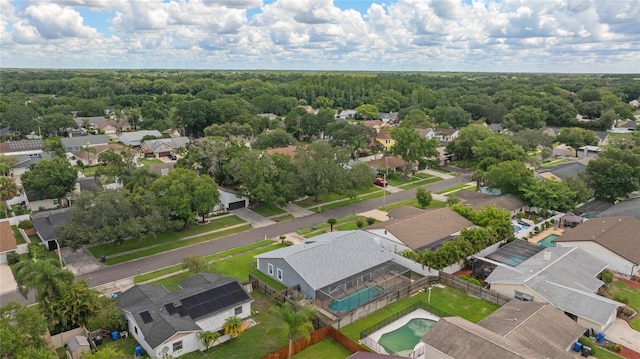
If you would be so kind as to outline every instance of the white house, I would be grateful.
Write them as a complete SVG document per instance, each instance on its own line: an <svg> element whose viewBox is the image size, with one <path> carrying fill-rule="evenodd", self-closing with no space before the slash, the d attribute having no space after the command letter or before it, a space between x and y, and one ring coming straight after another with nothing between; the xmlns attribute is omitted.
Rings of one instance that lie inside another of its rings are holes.
<svg viewBox="0 0 640 359"><path fill-rule="evenodd" d="M157 138L161 138L162 134L156 130L143 130L139 131L122 133L119 138L119 141L123 144L127 146L135 146L133 147L141 146L142 140L145 136L152 136Z"/></svg>
<svg viewBox="0 0 640 359"><path fill-rule="evenodd" d="M640 274L640 220L633 217L604 217L591 219L572 229L568 229L553 241L560 247L579 247L600 260L608 264L608 269L630 276Z"/></svg>
<svg viewBox="0 0 640 359"><path fill-rule="evenodd" d="M355 116L356 115L356 111L354 110L343 110L338 116L337 118L340 120L353 119Z"/></svg>
<svg viewBox="0 0 640 359"><path fill-rule="evenodd" d="M599 332L603 331L611 325L616 318L617 308L624 305L596 294L597 290L605 284L596 276L607 268L607 264L578 247L555 247L545 249L514 267L500 265L486 278L485 282L489 283L492 290L506 296L521 300L548 303L563 311L585 328Z"/></svg>
<svg viewBox="0 0 640 359"><path fill-rule="evenodd" d="M182 283L180 291L170 292L160 285L137 285L118 295L117 301L128 323L128 330L151 358L178 357L197 350L202 351L206 349L198 337L198 333L205 331L223 331L222 326L227 318L234 316L245 319L251 315L251 304L253 300L237 280L210 273L198 273ZM215 345L231 339L226 335L222 335Z"/></svg>

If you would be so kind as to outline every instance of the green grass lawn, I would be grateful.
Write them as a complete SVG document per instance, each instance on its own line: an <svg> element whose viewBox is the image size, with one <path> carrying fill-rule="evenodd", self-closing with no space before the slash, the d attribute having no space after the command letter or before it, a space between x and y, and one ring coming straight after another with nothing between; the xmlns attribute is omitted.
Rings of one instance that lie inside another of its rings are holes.
<svg viewBox="0 0 640 359"><path fill-rule="evenodd" d="M541 165L541 167L545 167L546 168L555 166L562 163L568 162L572 161L570 159L558 158L556 159L554 159L547 162L543 162Z"/></svg>
<svg viewBox="0 0 640 359"><path fill-rule="evenodd" d="M350 199L346 199L338 202L323 204L318 207L308 208L308 209L317 213L321 210L327 210L340 207L351 204L359 202L363 200L366 200L383 196L383 191L377 189L377 191L360 196L356 198ZM386 194L389 194L389 191L385 191Z"/></svg>
<svg viewBox="0 0 640 359"><path fill-rule="evenodd" d="M342 194L330 193L319 195L320 201L315 201L315 196L310 196L302 200L294 201L295 204L304 208L307 208L320 205L324 203L343 200L350 200L346 195ZM368 197L363 195L379 192L381 196L381 188L376 186L372 186L358 189L354 190L356 196ZM321 206L325 209L325 204ZM326 207L327 209L330 207Z"/></svg>
<svg viewBox="0 0 640 359"><path fill-rule="evenodd" d="M469 296L463 291L450 287L442 288L434 287L431 292L431 299L430 304L435 307L452 315L459 316L475 323L479 322L500 307L485 300L479 299ZM358 342L360 333L364 330L376 324L386 318L418 302L422 301L426 303L428 299L426 291L410 297L403 298L392 304L376 312L341 329L341 332L353 340Z"/></svg>
<svg viewBox="0 0 640 359"><path fill-rule="evenodd" d="M292 355L292 359L315 359L320 358L339 359L343 359L349 357L352 353L331 337L328 337L323 340L309 347L293 356Z"/></svg>
<svg viewBox="0 0 640 359"><path fill-rule="evenodd" d="M211 261L234 255L235 254L252 250L257 248L270 246L276 242L270 240L265 241L261 241L238 247L225 251L202 257L207 261ZM171 266L167 267L140 275L134 278L134 283L138 284L147 281L166 275L182 270L184 266L181 264Z"/></svg>
<svg viewBox="0 0 640 359"><path fill-rule="evenodd" d="M163 161L159 159L153 158L146 158L142 159L137 160L146 167L156 164L160 164L164 162Z"/></svg>
<svg viewBox="0 0 640 359"><path fill-rule="evenodd" d="M115 246L111 243L107 243L91 247L89 249L96 259L103 255L108 256L119 253L148 247L152 245L174 242L184 237L196 235L223 228L244 223L244 220L234 215L231 215L211 220L207 225L192 225L186 230L178 232L165 232L160 234L155 237L147 237L137 240L127 240L120 246Z"/></svg>
<svg viewBox="0 0 640 359"><path fill-rule="evenodd" d="M16 240L16 245L25 244L26 242L24 238L20 232L18 227L16 226L11 226L12 231Z"/></svg>
<svg viewBox="0 0 640 359"><path fill-rule="evenodd" d="M402 205L406 205L422 209L418 203L417 198L405 200L404 201L396 202L386 206L380 210L389 211ZM442 208L446 207L446 204L447 203L435 200L432 200L430 204L425 209L433 209Z"/></svg>
<svg viewBox="0 0 640 359"><path fill-rule="evenodd" d="M110 265L116 264L139 258L148 256L174 249L187 246L198 243L216 239L251 229L251 224L241 225L241 226L206 235L199 236L191 239L171 242L156 247L152 247L110 258L107 258L105 264Z"/></svg>
<svg viewBox="0 0 640 359"><path fill-rule="evenodd" d="M270 219L276 222L281 222L293 219L296 218L291 214L285 214L285 215L274 217L273 217Z"/></svg>
<svg viewBox="0 0 640 359"><path fill-rule="evenodd" d="M81 171L86 177L90 177L95 176L96 171L102 166L97 165L99 166L84 167L84 168L77 167L79 171Z"/></svg>
<svg viewBox="0 0 640 359"><path fill-rule="evenodd" d="M259 207L250 209L257 213L261 215L266 217L270 217L272 216L286 213L286 211L278 207L266 206L263 206L265 205Z"/></svg>
<svg viewBox="0 0 640 359"><path fill-rule="evenodd" d="M253 256L283 247L285 245L277 244L269 246L258 248L234 255L233 256L213 263L209 265L205 272L211 272L226 276L237 278L241 282L246 282L249 278L249 274L253 274L272 287L277 290L285 289L285 286L263 274L251 265L257 261ZM162 285L170 291L177 290L182 282L193 275L193 272L183 272L172 276L160 279L150 284L158 284ZM208 260L212 260L211 259L204 257Z"/></svg>
<svg viewBox="0 0 640 359"><path fill-rule="evenodd" d="M429 177L431 178L423 179L409 183L399 186L401 188L406 190L426 185L437 182L442 180L442 178L436 177Z"/></svg>
<svg viewBox="0 0 640 359"><path fill-rule="evenodd" d="M436 194L443 194L456 191L464 188L468 188L475 187L475 185L471 186L470 186L466 184L463 184L455 186L436 192Z"/></svg>
<svg viewBox="0 0 640 359"><path fill-rule="evenodd" d="M255 301L252 304L252 317L258 324L246 330L238 337L224 343L214 346L207 353L193 352L180 357L186 359L211 359L215 358L236 359L259 359L276 350L288 344L288 340L282 332L281 327L282 321L275 315L269 313L269 308L275 305L272 299L259 291L255 291L251 294Z"/></svg>
<svg viewBox="0 0 640 359"><path fill-rule="evenodd" d="M599 359L621 359L624 358L616 354L606 350L602 348L597 348L597 352L594 356Z"/></svg>
<svg viewBox="0 0 640 359"><path fill-rule="evenodd" d="M330 228L330 224L323 222L311 227L308 227L297 231L298 234L302 235L310 233L316 231ZM355 221L359 218L366 222L366 218L361 216L355 215L351 215L353 216L348 216L338 219L336 225L334 225L334 229L338 225L344 223Z"/></svg>
<svg viewBox="0 0 640 359"><path fill-rule="evenodd" d="M607 289L607 293L611 295L614 299L623 302L638 312L640 312L640 290L626 284L622 282L613 282ZM640 315L630 323L631 327L640 332Z"/></svg>

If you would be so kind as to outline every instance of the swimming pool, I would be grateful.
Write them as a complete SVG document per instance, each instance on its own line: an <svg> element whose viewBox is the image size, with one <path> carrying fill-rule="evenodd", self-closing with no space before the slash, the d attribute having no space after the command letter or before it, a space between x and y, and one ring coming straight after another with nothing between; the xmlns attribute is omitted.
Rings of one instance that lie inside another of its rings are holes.
<svg viewBox="0 0 640 359"><path fill-rule="evenodd" d="M559 236L555 234L550 234L537 243L539 245L547 247L556 247L556 244L551 241L555 239Z"/></svg>
<svg viewBox="0 0 640 359"><path fill-rule="evenodd" d="M436 321L422 318L414 318L400 328L382 335L378 342L389 354L405 356L410 354L423 336L435 325Z"/></svg>
<svg viewBox="0 0 640 359"><path fill-rule="evenodd" d="M329 309L335 312L345 312L350 311L356 308L373 300L386 292L382 287L375 286L373 287L369 287L357 292L352 293L344 298L333 300L329 305Z"/></svg>

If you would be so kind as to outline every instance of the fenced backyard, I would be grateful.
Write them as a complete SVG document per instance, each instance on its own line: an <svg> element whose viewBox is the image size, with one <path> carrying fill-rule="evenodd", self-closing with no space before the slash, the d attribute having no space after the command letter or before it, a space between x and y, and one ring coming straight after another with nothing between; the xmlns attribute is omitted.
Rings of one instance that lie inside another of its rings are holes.
<svg viewBox="0 0 640 359"><path fill-rule="evenodd" d="M439 280L442 284L456 288L466 292L469 295L486 300L497 305L501 306L512 300L514 298L507 297L498 293L469 282L463 279L461 279L453 275L441 271Z"/></svg>

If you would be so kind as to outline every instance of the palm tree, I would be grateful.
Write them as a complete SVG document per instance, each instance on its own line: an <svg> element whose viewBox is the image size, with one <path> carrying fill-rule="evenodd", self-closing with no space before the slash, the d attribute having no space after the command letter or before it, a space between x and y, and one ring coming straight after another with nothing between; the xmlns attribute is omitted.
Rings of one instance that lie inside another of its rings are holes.
<svg viewBox="0 0 640 359"><path fill-rule="evenodd" d="M337 222L338 221L334 218L329 218L326 223L328 223L330 226L330 231L333 231L333 227Z"/></svg>
<svg viewBox="0 0 640 359"><path fill-rule="evenodd" d="M486 179L486 172L482 170L478 169L476 169L472 174L472 180L476 181L476 190L479 190Z"/></svg>
<svg viewBox="0 0 640 359"><path fill-rule="evenodd" d="M289 341L288 358L290 359L292 355L293 339L299 335L303 335L308 340L310 339L310 335L314 330L313 323L312 325L311 320L316 315L313 309L309 307L303 307L296 312L293 308L290 303L286 303L280 307L270 307L269 312L278 316L283 322L280 328L283 333L288 336Z"/></svg>
<svg viewBox="0 0 640 359"><path fill-rule="evenodd" d="M30 289L36 290L36 297L39 301L49 298L60 297L74 281L74 275L71 271L59 268L57 259L51 258L42 259L35 258L28 260L18 262L15 267L15 277L20 293L26 298Z"/></svg>
<svg viewBox="0 0 640 359"><path fill-rule="evenodd" d="M210 331L203 331L199 333L198 332L198 336L201 341L205 347L205 351L209 352L208 351L216 342L220 337L221 336L219 332L217 331L214 332Z"/></svg>
<svg viewBox="0 0 640 359"><path fill-rule="evenodd" d="M242 319L236 316L232 316L227 318L222 326L224 330L225 334L230 336L230 338L234 338L240 335L243 331Z"/></svg>
<svg viewBox="0 0 640 359"><path fill-rule="evenodd" d="M121 175L120 180L125 188L129 190L130 192L134 192L137 188L141 188L148 189L151 185L154 179L158 177L158 174L152 172L146 167L136 168L128 169Z"/></svg>
<svg viewBox="0 0 640 359"><path fill-rule="evenodd" d="M79 281L71 284L62 296L58 299L48 300L53 306L43 308L45 311L45 315L49 320L50 327L58 326L59 331L66 331L77 327L86 325L98 310L97 306L98 300L98 291L89 288L87 281ZM52 308L52 311L48 311L47 308Z"/></svg>
<svg viewBox="0 0 640 359"><path fill-rule="evenodd" d="M13 198L19 195L15 182L12 178L4 176L0 176L0 199L5 211L5 218L9 217L8 216L8 210L7 206L5 202L8 200Z"/></svg>

